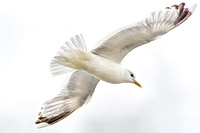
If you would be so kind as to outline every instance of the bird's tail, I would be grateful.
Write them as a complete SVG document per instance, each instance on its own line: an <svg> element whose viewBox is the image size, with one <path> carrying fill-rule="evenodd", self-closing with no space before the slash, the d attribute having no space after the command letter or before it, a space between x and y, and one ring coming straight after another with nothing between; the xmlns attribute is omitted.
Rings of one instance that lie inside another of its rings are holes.
<svg viewBox="0 0 200 133"><path fill-rule="evenodd" d="M72 71L75 69L80 69L82 61L86 60L86 54L87 50L85 46L85 42L83 37L82 34L78 35L74 36L76 37L70 38L70 41L65 43L58 52L56 56L52 59L50 66L52 74L54 75L58 75L63 74L67 72Z"/></svg>

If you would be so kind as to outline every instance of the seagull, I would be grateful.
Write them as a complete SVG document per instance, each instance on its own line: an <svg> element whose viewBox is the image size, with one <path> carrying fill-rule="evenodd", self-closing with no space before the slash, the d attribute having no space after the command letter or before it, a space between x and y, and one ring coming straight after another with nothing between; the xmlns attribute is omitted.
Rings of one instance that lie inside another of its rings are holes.
<svg viewBox="0 0 200 133"><path fill-rule="evenodd" d="M73 37L61 47L56 56L52 60L50 64L51 71L53 75L69 74L60 93L54 98L49 100L44 103L39 114L38 120L34 123L40 125L43 127L54 124L70 115L72 113L90 100L97 84L101 80L111 83L115 84L124 83L133 83L141 88L141 85L136 81L134 73L120 64L124 57L133 49L137 47L155 40L160 36L165 34L181 24L191 16L193 12L197 5L193 5L190 9L185 7L185 3L181 3L181 4L168 7L162 10L153 12L143 20L135 24L130 25L120 29L104 38L95 48L90 51L87 51L82 33Z"/></svg>

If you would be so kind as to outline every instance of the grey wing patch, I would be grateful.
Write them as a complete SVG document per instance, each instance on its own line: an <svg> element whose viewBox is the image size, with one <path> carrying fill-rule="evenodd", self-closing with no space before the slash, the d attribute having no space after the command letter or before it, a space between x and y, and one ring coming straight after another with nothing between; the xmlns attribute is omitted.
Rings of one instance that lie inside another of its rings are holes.
<svg viewBox="0 0 200 133"><path fill-rule="evenodd" d="M38 127L43 127L54 124L55 123L63 119L68 116L72 113L77 109L83 105L92 95L98 82L100 80L92 76L86 72L80 70L76 70L78 71L73 72L69 79L65 81L64 86L61 92L54 98L45 102L43 105L39 114L38 120L34 123L42 125Z"/></svg>
<svg viewBox="0 0 200 133"><path fill-rule="evenodd" d="M77 94L81 96L80 102L81 106L91 97L95 89L95 88L99 81L100 80L94 77L88 73L84 71L80 70L76 70L78 71L75 71L71 77L69 82L65 83L66 85L67 83L66 88L62 89L64 90L68 90L69 94L70 95L74 95L74 91L76 92L76 96ZM76 87L76 88L74 87L75 85Z"/></svg>

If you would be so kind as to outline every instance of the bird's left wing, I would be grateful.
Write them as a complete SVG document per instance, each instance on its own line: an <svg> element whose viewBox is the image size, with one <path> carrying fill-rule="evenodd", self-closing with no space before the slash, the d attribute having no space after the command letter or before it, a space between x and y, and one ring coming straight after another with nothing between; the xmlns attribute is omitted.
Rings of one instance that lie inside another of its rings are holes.
<svg viewBox="0 0 200 133"><path fill-rule="evenodd" d="M39 127L43 127L46 126L51 125L63 119L69 115L84 104L86 102L90 99L94 91L96 86L99 81L100 80L96 78L86 72L85 72L81 70L79 70L72 72L72 73L69 77L65 82L64 87L60 93L54 98L45 102L41 109L41 112L39 113L39 117L37 121L34 123L39 124L40 124Z"/></svg>
<svg viewBox="0 0 200 133"><path fill-rule="evenodd" d="M96 54L103 57L119 63L126 55L129 52L133 49L143 44L145 44L154 40L159 36L165 34L185 21L192 13L196 6L195 4L191 9L185 8L185 3L181 3L180 5L173 5L172 7L168 7L164 10L156 12L151 13L149 17L148 17L144 20L136 24L128 26L117 31L112 34L99 43L96 48L92 50L92 53Z"/></svg>

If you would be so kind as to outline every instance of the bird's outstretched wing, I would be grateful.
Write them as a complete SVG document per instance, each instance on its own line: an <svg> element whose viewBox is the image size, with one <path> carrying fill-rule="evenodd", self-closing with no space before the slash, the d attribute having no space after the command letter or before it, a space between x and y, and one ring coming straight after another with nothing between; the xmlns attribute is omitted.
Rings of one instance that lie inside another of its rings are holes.
<svg viewBox="0 0 200 133"><path fill-rule="evenodd" d="M181 3L180 5L174 5L170 7L168 7L164 10L156 12L151 13L150 16L149 16L142 21L133 25L128 26L117 31L110 35L99 43L96 48L92 50L93 53L111 60L119 63L126 55L128 53L133 49L141 45L145 44L154 40L159 36L165 34L182 23L188 18L189 18L196 6L195 4L191 9L185 8L185 3Z"/></svg>
<svg viewBox="0 0 200 133"><path fill-rule="evenodd" d="M38 124L42 124L38 127L42 127L46 126L51 125L63 119L69 115L84 104L84 103L90 99L94 91L96 86L99 81L100 80L83 71L79 70L76 71L74 71L65 82L66 82L63 89L62 90L56 97L50 100L46 101L41 109L41 112L39 113L39 117L37 121L34 123Z"/></svg>

